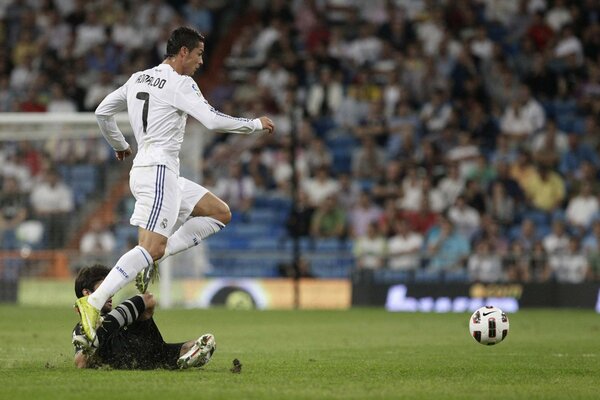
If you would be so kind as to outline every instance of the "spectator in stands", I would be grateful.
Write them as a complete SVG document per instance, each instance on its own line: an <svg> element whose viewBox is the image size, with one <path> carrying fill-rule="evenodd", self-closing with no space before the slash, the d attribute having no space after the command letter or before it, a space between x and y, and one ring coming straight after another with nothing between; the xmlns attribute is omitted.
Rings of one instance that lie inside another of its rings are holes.
<svg viewBox="0 0 600 400"><path fill-rule="evenodd" d="M460 132L458 135L458 141L446 154L446 158L448 162L457 164L460 176L464 178L467 178L470 172L477 167L477 160L480 155L480 150L474 143L470 136L467 132Z"/></svg>
<svg viewBox="0 0 600 400"><path fill-rule="evenodd" d="M448 219L453 225L456 232L469 240L480 227L481 218L478 211L472 207L468 206L463 196L458 196L454 204L448 210Z"/></svg>
<svg viewBox="0 0 600 400"><path fill-rule="evenodd" d="M48 247L52 249L58 248L64 245L70 220L69 214L74 210L74 203L72 190L61 179L57 170L53 169L49 169L45 174L43 180L32 189L30 196L30 200L33 212L33 216L43 222L45 226L45 236Z"/></svg>
<svg viewBox="0 0 600 400"><path fill-rule="evenodd" d="M326 145L323 139L318 137L313 137L310 141L305 157L310 171L312 172L321 167L328 167L328 168L332 166L333 158L332 154L330 150Z"/></svg>
<svg viewBox="0 0 600 400"><path fill-rule="evenodd" d="M475 209L480 214L486 213L486 195L481 187L479 181L472 179L468 179L465 184L465 188L462 194L464 198L467 205Z"/></svg>
<svg viewBox="0 0 600 400"><path fill-rule="evenodd" d="M328 167L324 166L316 170L313 177L311 178L304 179L301 185L302 189L307 193L311 206L317 207L328 197L337 194L339 188L339 184L335 179L331 177Z"/></svg>
<svg viewBox="0 0 600 400"><path fill-rule="evenodd" d="M0 230L1 248L7 250L12 250L17 248L19 244L17 236L17 227L28 218L29 214L28 206L26 198L19 188L17 180L11 177L4 177L2 184L2 193L0 197Z"/></svg>
<svg viewBox="0 0 600 400"><path fill-rule="evenodd" d="M496 171L494 167L489 163L485 156L480 154L480 155L476 157L474 165L467 171L466 176L467 180L477 180L481 188L487 188L490 182L494 180L496 176Z"/></svg>
<svg viewBox="0 0 600 400"><path fill-rule="evenodd" d="M435 227L430 230L425 241L425 247L426 255L429 259L428 268L433 271L447 271L455 269L462 269L470 250L470 246L468 240L463 236L456 232L451 222L446 217L440 217L439 222Z"/></svg>
<svg viewBox="0 0 600 400"><path fill-rule="evenodd" d="M517 143L521 140L530 138L533 134L544 126L545 120L545 113L539 102L532 97L528 87L523 85L519 90L518 96L514 98L510 106L506 108L500 122L501 126L501 132L509 137L513 142Z"/></svg>
<svg viewBox="0 0 600 400"><path fill-rule="evenodd" d="M554 158L558 161L562 155L568 150L568 139L566 134L558 129L556 122L553 118L549 118L546 123L545 129L536 134L533 139L531 145L531 149L533 153L548 152L555 154Z"/></svg>
<svg viewBox="0 0 600 400"><path fill-rule="evenodd" d="M501 226L498 223L490 214L485 214L481 216L480 229L475 233L472 239L473 243L476 243L484 239L489 245L491 251L503 257L508 253L509 247L509 242L507 237L502 230Z"/></svg>
<svg viewBox="0 0 600 400"><path fill-rule="evenodd" d="M514 241L511 245L509 251L504 259L504 268L506 272L506 277L509 282L529 282L531 279L530 269L531 257L530 253L526 251L518 241Z"/></svg>
<svg viewBox="0 0 600 400"><path fill-rule="evenodd" d="M6 154L4 161L0 167L0 171L4 177L10 177L16 179L19 189L24 192L30 191L33 185L33 180L31 174L31 170L24 155L21 151L16 153L12 151Z"/></svg>
<svg viewBox="0 0 600 400"><path fill-rule="evenodd" d="M447 173L439 182L437 187L442 193L444 195L446 204L454 204L458 196L462 193L464 189L465 183L464 179L460 177L458 165L455 163L451 163L448 167Z"/></svg>
<svg viewBox="0 0 600 400"><path fill-rule="evenodd" d="M421 187L422 193L420 197L419 205L415 208L418 210L422 208L423 199L426 199L432 211L438 213L442 212L447 209L448 205L443 194L437 187L433 186L432 180L429 176L425 175L421 181Z"/></svg>
<svg viewBox="0 0 600 400"><path fill-rule="evenodd" d="M275 184L272 176L272 172L265 162L263 162L261 149L258 147L254 147L250 150L249 159L243 164L243 174L252 178L253 181L258 193L265 193L274 188Z"/></svg>
<svg viewBox="0 0 600 400"><path fill-rule="evenodd" d="M362 191L360 183L357 181L352 179L348 173L340 173L337 180L338 181L339 187L337 191L338 197L338 202L342 209L347 212L353 208L357 203L359 198Z"/></svg>
<svg viewBox="0 0 600 400"><path fill-rule="evenodd" d="M405 175L402 181L402 197L400 201L400 208L407 210L416 210L420 207L421 199L423 194L422 179L420 172L414 164L407 167Z"/></svg>
<svg viewBox="0 0 600 400"><path fill-rule="evenodd" d="M555 255L550 258L550 267L556 280L557 281L563 283L581 283L591 277L591 273L588 260L580 248L580 240L576 237L571 237L568 241L568 246L563 253Z"/></svg>
<svg viewBox="0 0 600 400"><path fill-rule="evenodd" d="M510 164L506 162L501 162L496 165L496 178L490 183L488 196L493 196L492 190L497 182L502 185L507 196L511 198L515 202L515 207L519 208L523 204L524 198L524 194L522 189L518 182L511 176L510 171Z"/></svg>
<svg viewBox="0 0 600 400"><path fill-rule="evenodd" d="M99 79L91 84L88 89L84 101L84 106L87 111L94 111L103 99L116 88L116 86L113 81L112 76L109 71L105 70L100 72Z"/></svg>
<svg viewBox="0 0 600 400"><path fill-rule="evenodd" d="M582 249L583 253L587 255L590 266L590 279L596 281L600 280L600 221L595 221L593 225L592 232L587 236L585 238L583 242Z"/></svg>
<svg viewBox="0 0 600 400"><path fill-rule="evenodd" d="M77 107L76 103L65 95L62 85L58 84L53 84L51 90L51 97L49 102L47 106L47 111L51 113L69 113L77 111Z"/></svg>
<svg viewBox="0 0 600 400"><path fill-rule="evenodd" d="M244 216L253 205L256 189L253 179L249 176L243 174L242 166L238 163L231 163L229 170L229 176L225 179L220 179L217 184L214 190L214 194L225 201L233 211L241 212Z"/></svg>
<svg viewBox="0 0 600 400"><path fill-rule="evenodd" d="M420 268L421 264L421 256L424 240L422 235L418 232L411 230L408 224L405 220L397 219L394 225L394 235L388 239L387 243L388 261L387 265L389 269L397 270L414 271Z"/></svg>
<svg viewBox="0 0 600 400"><path fill-rule="evenodd" d="M597 195L592 192L592 187L589 182L585 182L581 185L580 192L569 200L566 210L566 216L568 223L580 233L584 233L590 225L593 220L597 216L600 209L600 205L598 201Z"/></svg>
<svg viewBox="0 0 600 400"><path fill-rule="evenodd" d="M499 181L495 181L490 185L491 191L490 195L486 197L486 210L493 218L496 221L505 227L510 227L514 223L517 207L515 200L506 193L505 186Z"/></svg>
<svg viewBox="0 0 600 400"><path fill-rule="evenodd" d="M417 130L419 126L419 120L418 116L411 108L407 100L401 100L397 106L397 111L388 117L387 124L389 136L386 146L387 159L390 161L402 155L408 155L407 151L413 147L417 137Z"/></svg>
<svg viewBox="0 0 600 400"><path fill-rule="evenodd" d="M185 15L189 23L206 37L210 36L213 29L213 15L208 2L200 0L191 0L182 6L183 15Z"/></svg>
<svg viewBox="0 0 600 400"><path fill-rule="evenodd" d="M521 224L513 233L514 240L518 242L525 251L530 252L533 248L538 239L538 235L535 224L532 219L526 218L522 220Z"/></svg>
<svg viewBox="0 0 600 400"><path fill-rule="evenodd" d="M307 195L304 191L300 190L297 193L297 200L294 204L286 220L286 226L288 234L292 237L308 237L310 234L310 227L313 213L315 208L311 206Z"/></svg>
<svg viewBox="0 0 600 400"><path fill-rule="evenodd" d="M452 107L446 98L444 90L438 87L433 93L430 101L425 104L421 110L420 117L423 125L427 133L437 133L443 130L449 122L453 112Z"/></svg>
<svg viewBox="0 0 600 400"><path fill-rule="evenodd" d="M371 195L368 191L363 191L360 195L356 204L352 208L349 213L349 233L351 237L362 237L366 235L368 227L372 224L377 222L381 216L382 212L381 208L374 204Z"/></svg>
<svg viewBox="0 0 600 400"><path fill-rule="evenodd" d="M364 136L360 147L353 151L352 156L352 175L355 179L375 182L380 176L385 164L385 154L382 149L377 146L374 138L370 136Z"/></svg>
<svg viewBox="0 0 600 400"><path fill-rule="evenodd" d="M552 170L548 165L540 165L535 171L527 180L523 182L523 189L532 207L543 212L550 212L560 207L565 197L565 188L564 181L560 175Z"/></svg>
<svg viewBox="0 0 600 400"><path fill-rule="evenodd" d="M311 236L313 239L324 238L336 238L343 239L346 235L347 228L346 213L337 205L337 199L335 194L332 194L325 198L315 211L312 216L310 227Z"/></svg>
<svg viewBox="0 0 600 400"><path fill-rule="evenodd" d="M431 228L433 228L438 222L438 218L440 214L431 209L429 198L423 197L421 201L420 207L417 211L404 210L401 212L400 217L408 222L410 229L422 235L427 234Z"/></svg>
<svg viewBox="0 0 600 400"><path fill-rule="evenodd" d="M566 231L564 222L560 220L555 220L552 224L552 228L551 232L544 237L542 242L545 252L549 255L549 259L551 264L556 257L566 253L569 247L569 236Z"/></svg>
<svg viewBox="0 0 600 400"><path fill-rule="evenodd" d="M531 154L525 150L521 149L518 154L517 159L515 163L511 164L510 169L509 175L513 180L517 182L520 188L524 191L527 183L537 172L531 158Z"/></svg>
<svg viewBox="0 0 600 400"><path fill-rule="evenodd" d="M306 108L309 115L313 118L328 117L332 117L339 108L343 99L343 88L341 80L341 74L333 71L328 67L323 67L319 72L319 76L318 80L311 84L308 90L306 98Z"/></svg>
<svg viewBox="0 0 600 400"><path fill-rule="evenodd" d="M116 243L114 234L109 230L106 223L98 217L91 219L90 223L89 230L84 233L80 241L80 251L83 255L97 257L105 257L111 254L115 249Z"/></svg>
<svg viewBox="0 0 600 400"><path fill-rule="evenodd" d="M583 163L587 161L593 165L596 169L600 167L600 157L588 146L585 143L581 142L580 135L571 132L568 136L568 150L562 154L560 161L559 170L566 178L570 179L579 178L581 175L581 168Z"/></svg>
<svg viewBox="0 0 600 400"><path fill-rule="evenodd" d="M389 199L396 199L400 197L402 193L401 183L403 170L402 165L399 161L393 160L385 164L384 172L374 184L372 190L373 197L378 204L384 204Z"/></svg>
<svg viewBox="0 0 600 400"><path fill-rule="evenodd" d="M357 268L364 269L374 270L383 268L385 266L386 254L386 240L379 231L375 222L371 222L368 226L364 234L356 237L353 250Z"/></svg>
<svg viewBox="0 0 600 400"><path fill-rule="evenodd" d="M504 280L504 274L502 268L502 264L500 256L492 251L489 244L486 240L480 240L475 246L475 253L469 256L467 263L467 269L469 274L469 278L472 282L495 283L500 282Z"/></svg>

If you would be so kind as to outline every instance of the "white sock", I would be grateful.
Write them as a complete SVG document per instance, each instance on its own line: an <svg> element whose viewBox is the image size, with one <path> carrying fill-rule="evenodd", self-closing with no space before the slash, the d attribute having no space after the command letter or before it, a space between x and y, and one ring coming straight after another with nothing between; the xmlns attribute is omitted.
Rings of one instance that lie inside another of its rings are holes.
<svg viewBox="0 0 600 400"><path fill-rule="evenodd" d="M141 246L136 246L123 255L118 261L113 269L109 273L100 286L89 296L88 301L91 305L100 310L108 299L134 279L137 273L144 269L148 264L152 262L152 258L148 252Z"/></svg>
<svg viewBox="0 0 600 400"><path fill-rule="evenodd" d="M168 239L164 255L159 261L159 262L170 256L181 252L199 244L201 240L205 239L213 234L218 232L226 226L223 223L211 217L202 216L204 217L193 217L183 223L181 227L172 235Z"/></svg>

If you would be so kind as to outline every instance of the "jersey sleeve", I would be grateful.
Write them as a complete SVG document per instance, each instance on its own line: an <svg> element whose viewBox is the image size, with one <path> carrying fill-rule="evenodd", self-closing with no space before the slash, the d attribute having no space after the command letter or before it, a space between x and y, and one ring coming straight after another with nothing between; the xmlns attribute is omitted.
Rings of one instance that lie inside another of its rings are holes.
<svg viewBox="0 0 600 400"><path fill-rule="evenodd" d="M129 146L122 133L118 127L115 120L114 115L119 112L127 110L127 82L126 84L117 89L104 98L95 111L96 118L102 134L115 151L121 151L126 150Z"/></svg>
<svg viewBox="0 0 600 400"><path fill-rule="evenodd" d="M249 134L262 130L262 124L259 119L250 119L237 117L233 117L218 111L207 102L194 81L190 77L182 80L177 89L174 98L174 106L190 115L211 131Z"/></svg>

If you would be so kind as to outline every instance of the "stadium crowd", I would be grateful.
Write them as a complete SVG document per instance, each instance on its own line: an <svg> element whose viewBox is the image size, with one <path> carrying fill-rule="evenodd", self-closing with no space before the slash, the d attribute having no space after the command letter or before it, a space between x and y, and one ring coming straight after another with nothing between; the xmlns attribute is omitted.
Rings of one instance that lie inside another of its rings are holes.
<svg viewBox="0 0 600 400"><path fill-rule="evenodd" d="M600 131L600 5L594 0L456 0L331 0L234 2L237 16L227 30L217 29L231 3L223 1L144 1L14 0L0 9L3 27L0 51L0 111L92 111L105 95L122 83L134 71L161 62L165 37L175 25L189 24L208 35L213 47L232 45L219 72L203 90L206 97L217 109L231 115L272 115L278 132L268 137L213 136L205 154L205 184L242 216L252 208L254 200L265 195L291 196L291 144L298 142L295 156L300 193L287 221L288 235L352 241L358 269L465 271L471 280L486 282L555 280L574 283L600 278ZM0 155L30 166L30 176L37 174L12 143L3 143ZM2 161L2 198L10 196L11 175ZM2 230L13 211L2 203Z"/></svg>

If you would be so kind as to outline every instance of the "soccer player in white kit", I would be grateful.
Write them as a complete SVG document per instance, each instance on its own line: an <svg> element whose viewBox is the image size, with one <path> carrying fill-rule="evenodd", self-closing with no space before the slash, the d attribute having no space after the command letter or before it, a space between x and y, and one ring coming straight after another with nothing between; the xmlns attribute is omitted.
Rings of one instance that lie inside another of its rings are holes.
<svg viewBox="0 0 600 400"><path fill-rule="evenodd" d="M95 112L102 134L114 149L118 160L123 160L133 152L115 122L114 115L127 109L138 147L130 174L130 187L136 201L130 223L138 228L138 245L123 255L117 262L101 285L90 295L78 299L75 306L79 311L84 332L92 344L96 339L95 331L100 319L99 312L106 300L130 282L146 267L157 261L196 245L202 240L223 228L231 219L230 207L202 186L179 176L179 154L183 139L188 113L210 130L246 134L274 131L274 123L265 116L256 119L236 118L218 112L206 101L191 75L203 64L204 37L192 28L180 27L173 31L167 43L167 54L163 63L147 70L134 73L125 84L107 96L98 107Z"/></svg>

